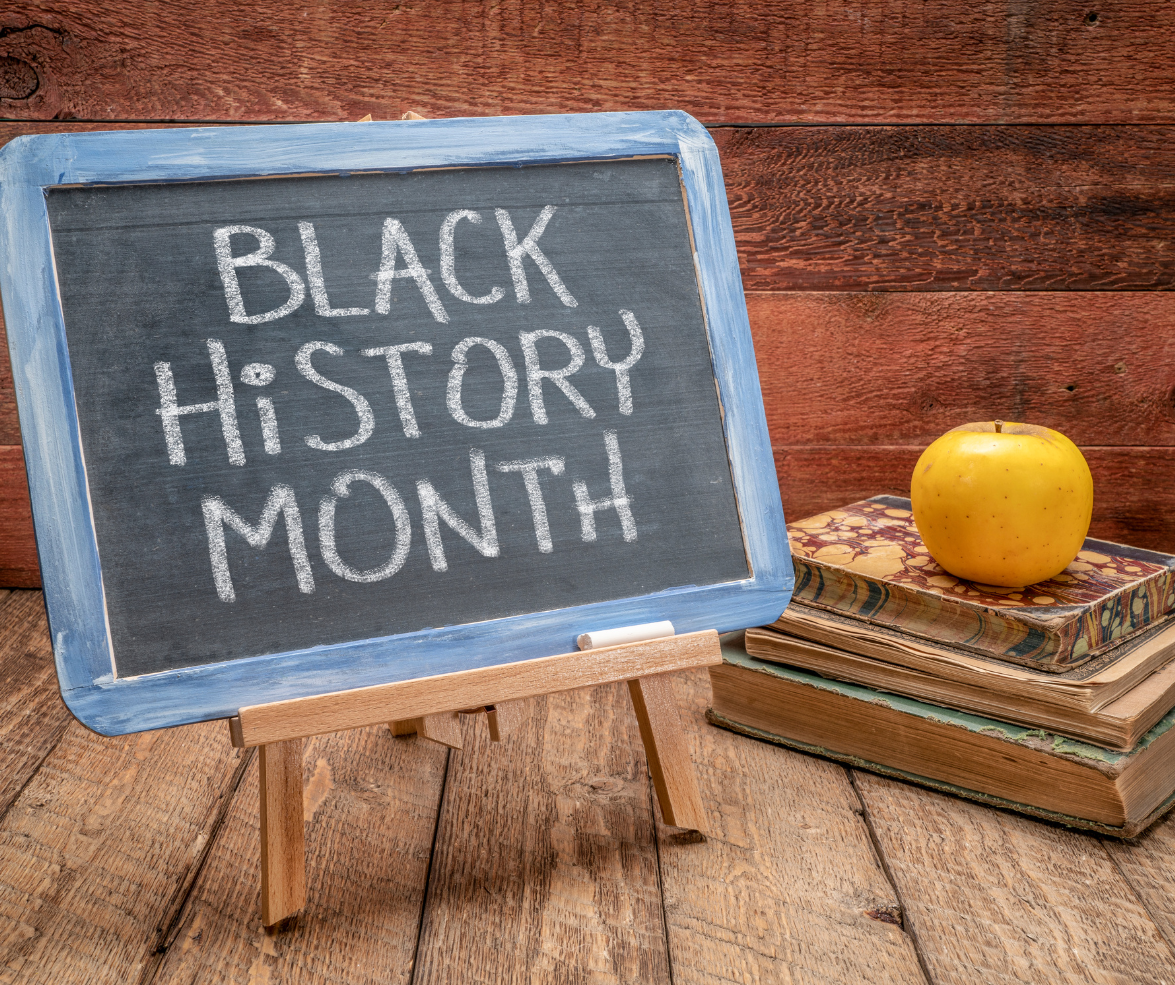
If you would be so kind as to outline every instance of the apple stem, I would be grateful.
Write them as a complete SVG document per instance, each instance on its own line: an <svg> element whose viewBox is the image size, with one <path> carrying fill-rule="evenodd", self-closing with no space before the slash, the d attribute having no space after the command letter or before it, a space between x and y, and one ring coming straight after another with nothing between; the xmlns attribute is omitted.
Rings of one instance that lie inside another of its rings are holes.
<svg viewBox="0 0 1175 985"><path fill-rule="evenodd" d="M1001 420L994 421L995 433L1002 433L1002 429L1004 422Z"/></svg>

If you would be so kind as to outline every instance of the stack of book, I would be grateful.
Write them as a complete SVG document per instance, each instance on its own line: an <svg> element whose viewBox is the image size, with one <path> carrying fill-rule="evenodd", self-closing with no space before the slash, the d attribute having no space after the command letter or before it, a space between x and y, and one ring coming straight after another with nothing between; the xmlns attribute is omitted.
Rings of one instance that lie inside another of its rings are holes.
<svg viewBox="0 0 1175 985"><path fill-rule="evenodd" d="M796 573L794 600L776 622L725 642L723 665L711 669L714 724L979 801L1126 838L1143 830L1175 802L1175 557L1089 539L1075 561L1056 578L1020 590L975 584L952 577L934 563L917 532L907 499L878 497L788 525Z"/></svg>

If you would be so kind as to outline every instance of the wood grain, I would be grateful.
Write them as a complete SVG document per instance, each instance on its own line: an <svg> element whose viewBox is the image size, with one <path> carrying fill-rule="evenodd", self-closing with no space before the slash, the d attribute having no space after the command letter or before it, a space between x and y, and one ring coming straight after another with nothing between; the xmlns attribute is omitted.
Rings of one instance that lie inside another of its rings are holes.
<svg viewBox="0 0 1175 985"><path fill-rule="evenodd" d="M901 929L902 909L874 855L856 796L842 767L711 727L703 718L710 701L710 685L704 671L675 675L674 685L693 759L697 765L708 833L704 844L665 827L657 827L671 961L676 985L759 982L862 983L920 983L924 981L913 946Z"/></svg>
<svg viewBox="0 0 1175 985"><path fill-rule="evenodd" d="M28 489L21 446L0 446L0 585L11 588L39 587L40 582Z"/></svg>
<svg viewBox="0 0 1175 985"><path fill-rule="evenodd" d="M486 709L487 724L491 741L496 742L501 742L519 728L526 709L525 701L502 701Z"/></svg>
<svg viewBox="0 0 1175 985"><path fill-rule="evenodd" d="M794 520L880 493L907 496L913 466L924 445L958 423L997 417L1041 423L1059 429L1081 444L1095 478L1095 511L1091 536L1175 552L1175 525L1169 493L1175 465L1175 305L1160 293L966 293L865 295L792 292L749 294L748 306L786 516Z"/></svg>
<svg viewBox="0 0 1175 985"><path fill-rule="evenodd" d="M1175 469L1175 447L1086 447L1082 449L1094 477L1094 510L1089 536L1175 554L1175 499L1172 492ZM910 477L922 446L871 446L809 445L774 447L774 453L785 513L790 522L875 495L887 494L908 497Z"/></svg>
<svg viewBox="0 0 1175 985"><path fill-rule="evenodd" d="M317 738L305 743L304 805L307 858L307 906L277 934L263 929L259 904L259 831L257 771L249 770L162 957L153 985L210 985L216 983L330 982L334 985L409 985L447 754L441 746L413 738L393 738L385 726Z"/></svg>
<svg viewBox="0 0 1175 985"><path fill-rule="evenodd" d="M691 760L676 701L671 675L644 676L627 682L639 727L649 771L664 821L670 825L705 833L705 813L701 800L695 768Z"/></svg>
<svg viewBox="0 0 1175 985"><path fill-rule="evenodd" d="M58 745L23 790L0 824L0 974L10 981L54 985L69 980L122 985L135 980L151 965L203 860L206 846L215 836L247 755L232 749L225 740L223 727L216 723L111 739L98 736L72 722Z"/></svg>
<svg viewBox="0 0 1175 985"><path fill-rule="evenodd" d="M1105 840L1103 844L1111 859L1147 910L1148 914L1159 928L1169 946L1175 949L1175 901L1170 890L1172 869L1175 864L1175 818L1169 816L1132 841Z"/></svg>
<svg viewBox="0 0 1175 985"><path fill-rule="evenodd" d="M436 715L429 715L418 718L412 720L415 732L423 738L440 743L450 748L461 748L461 731L458 716L455 712L449 712Z"/></svg>
<svg viewBox="0 0 1175 985"><path fill-rule="evenodd" d="M15 391L2 310L0 310L0 445L18 445L21 441L19 423L15 399ZM0 126L0 141L6 142L3 124Z"/></svg>
<svg viewBox="0 0 1175 985"><path fill-rule="evenodd" d="M854 770L855 779L882 852L906 906L906 916L935 985L972 985L980 968L983 981L996 985L1026 982L1083 983L1094 981L1124 985L1170 981L1175 973L1175 953L1103 849L1098 839Z"/></svg>
<svg viewBox="0 0 1175 985"><path fill-rule="evenodd" d="M0 818L5 813L23 788L60 740L72 718L60 699L42 596L39 592L19 591L0 596Z"/></svg>
<svg viewBox="0 0 1175 985"><path fill-rule="evenodd" d="M770 434L776 445L926 445L962 422L998 419L1037 423L1059 430L1081 446L1175 446L1175 293L966 292L873 294L781 292L748 294L748 307Z"/></svg>
<svg viewBox="0 0 1175 985"><path fill-rule="evenodd" d="M990 1L966 5L944 0L921 4L892 0L857 10L806 0L792 4L669 2L537 6L514 0L498 4L357 6L336 0L295 12L276 2L196 4L193 0L162 5L140 0L111 5L92 0L21 1L4 8L0 55L8 60L0 80L0 115L29 119L357 119L367 113L384 120L412 110L428 117L679 107L709 122L889 122L1147 121L1172 117L1175 13L1142 0L1115 0L1097 5L1095 22L1086 6L1047 0L1022 8Z"/></svg>
<svg viewBox="0 0 1175 985"><path fill-rule="evenodd" d="M752 290L1169 290L1175 282L1175 187L1169 179L1175 162L1172 127L1024 126L922 126L881 128L833 127L735 128L716 131L746 288Z"/></svg>
<svg viewBox="0 0 1175 985"><path fill-rule="evenodd" d="M305 850L304 839L302 739L261 745L258 752L261 891L261 915L263 926L270 928L301 910L306 901Z"/></svg>
<svg viewBox="0 0 1175 985"><path fill-rule="evenodd" d="M385 722L397 722L433 714L634 678L642 674L656 674L720 663L721 659L717 633L710 631L513 663L243 708L239 711L242 741L249 746Z"/></svg>
<svg viewBox="0 0 1175 985"><path fill-rule="evenodd" d="M519 730L503 743L493 744L480 715L463 719L464 750L452 753L421 933L415 985L455 981L506 982L629 983L651 985L670 982L666 951L648 780L638 729L624 685L620 684L558 694L529 701Z"/></svg>

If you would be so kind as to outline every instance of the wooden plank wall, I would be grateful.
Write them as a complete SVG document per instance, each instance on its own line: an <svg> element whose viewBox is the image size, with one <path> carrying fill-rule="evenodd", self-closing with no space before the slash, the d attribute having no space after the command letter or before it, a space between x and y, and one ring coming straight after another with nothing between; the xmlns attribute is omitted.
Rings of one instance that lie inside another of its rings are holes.
<svg viewBox="0 0 1175 985"><path fill-rule="evenodd" d="M28 132L183 124L399 118L408 109L429 117L583 111L681 108L709 126L722 154L786 514L792 519L871 494L908 492L908 475L921 447L957 422L998 417L1057 426L1084 447L1095 476L1095 535L1175 552L1175 300L1165 293L1175 278L1175 6L1142 0L1002 2L955 0L653 2L368 4L330 0L309 4L68 0L10 0L0 11L0 141ZM38 585L10 370L0 366L0 586Z"/></svg>

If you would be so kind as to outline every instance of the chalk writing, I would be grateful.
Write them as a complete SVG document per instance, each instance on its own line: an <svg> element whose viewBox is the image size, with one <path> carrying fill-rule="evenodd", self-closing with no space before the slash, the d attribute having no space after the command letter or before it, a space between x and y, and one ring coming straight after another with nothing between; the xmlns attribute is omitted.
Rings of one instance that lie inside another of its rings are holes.
<svg viewBox="0 0 1175 985"><path fill-rule="evenodd" d="M48 198L85 460L118 676L337 644L743 579L748 573L679 175L672 160L634 161L53 190Z"/></svg>
<svg viewBox="0 0 1175 985"><path fill-rule="evenodd" d="M317 317L332 318L371 315L368 307L332 307L326 286L317 232L312 221L297 222L306 268L306 281L291 267L271 258L278 245L273 234L258 226L228 225L214 230L210 255L215 258L232 321L250 325L275 321L292 313L304 300L307 283ZM341 471L319 504L318 543L324 563L336 576L358 584L387 580L402 568L410 550L412 521L402 496L388 478L367 469ZM513 418L519 387L518 373L508 349L496 339L470 335L453 348L445 400L453 422L471 429L504 428ZM202 499L213 581L222 602L236 601L224 529L232 529L256 550L268 546L280 515L285 518L286 537L300 593L311 594L315 589L295 491L286 483L272 486L256 525L249 524L218 495ZM497 557L500 550L484 451L471 447L469 458L478 527L464 519L425 477L415 482L429 562L435 572L448 571L442 523L485 557ZM597 415L570 378L582 369L587 358L584 346L568 332L551 329L518 332L530 412L536 425L549 423L543 383L551 383L585 420ZM245 466L227 352L222 340L207 340L218 400L180 406L170 362L155 363L164 441L170 465L184 467L187 462L179 421L184 415L218 412L230 463ZM394 529L394 548L387 561L375 568L356 569L339 555L335 514L356 481L371 485L386 502ZM446 324L450 319L400 219L388 218L383 221L374 308L379 315L390 312L393 282L399 278L414 281L435 321ZM316 433L303 436L307 447L335 453L362 445L375 433L376 417L369 399L355 389L325 375L311 363L316 353L344 358L347 350L332 341L312 341L299 346L292 360L298 373L313 384L347 399L359 422L352 435L328 441ZM546 205L521 241L506 209L495 210L519 304L532 300L522 258L531 258L564 306L578 305L538 241L557 209ZM615 510L625 543L638 540L637 524L626 492L617 431L603 431L611 495L593 499L583 479L571 483L583 543L596 541L596 513ZM554 550L539 471L564 476L565 457L549 455L498 462L496 471L521 475L531 511L537 549L544 554ZM618 309L628 337L628 355L618 363L611 360L600 328L589 325L585 329L596 364L615 373L619 413L632 416L631 373L644 353L644 338L634 312ZM471 348L486 348L496 360L503 384L497 417L478 420L467 413L461 396ZM421 437L403 361L405 351L427 358L434 352L431 343L419 341L362 349L361 356L385 358L401 428L406 438ZM476 298L462 288L456 277L455 229L461 220L482 224L480 213L460 208L446 215L439 232L442 283L457 300L476 305L496 304L506 293L499 286ZM237 268L263 266L279 272L290 287L286 303L261 315L247 316ZM256 397L265 453L282 454L276 409L272 396ZM270 386L278 372L272 364L249 363L240 368L240 382L252 387ZM260 248L240 256L232 255L232 235L254 236ZM565 352L565 362L549 344L553 341ZM546 367L539 349L546 340Z"/></svg>

